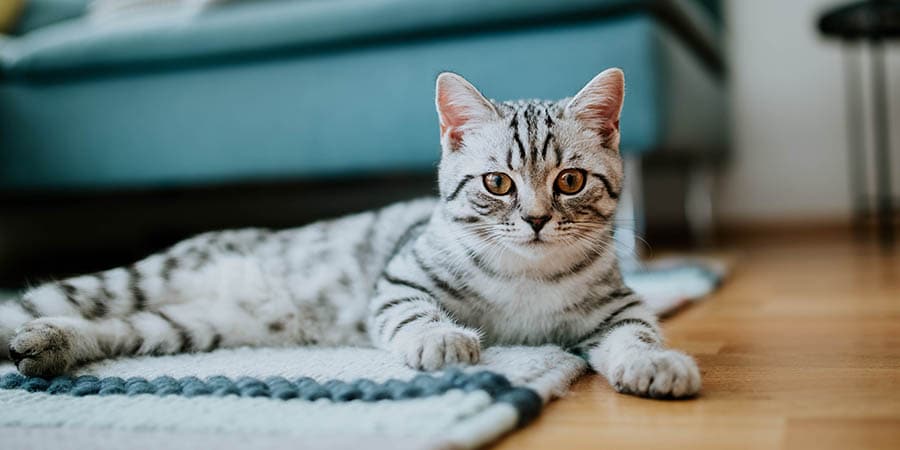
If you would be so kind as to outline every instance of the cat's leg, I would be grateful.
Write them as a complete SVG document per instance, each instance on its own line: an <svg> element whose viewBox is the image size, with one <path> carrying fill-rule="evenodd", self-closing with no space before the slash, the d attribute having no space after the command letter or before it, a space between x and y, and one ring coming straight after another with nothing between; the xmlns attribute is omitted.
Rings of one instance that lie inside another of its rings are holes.
<svg viewBox="0 0 900 450"><path fill-rule="evenodd" d="M627 290L626 294L612 301L603 311L598 325L574 350L587 355L589 362L594 369L606 377L610 384L619 392L658 398L678 398L692 396L699 392L701 385L700 373L694 359L683 353L665 348L655 315L644 305L636 295Z"/></svg>
<svg viewBox="0 0 900 450"><path fill-rule="evenodd" d="M132 352L140 345L138 334L127 335L123 319L115 318L92 320L74 316L50 316L32 320L17 328L9 343L8 350L10 359L15 363L20 372L26 375L48 377L62 374L85 362L126 353L124 346L132 346Z"/></svg>
<svg viewBox="0 0 900 450"><path fill-rule="evenodd" d="M476 363L480 357L480 337L477 331L456 324L422 280L416 280L411 271L403 276L395 276L387 272L377 281L376 294L369 307L369 328L372 339L378 346L399 354L410 367L426 370L436 370L448 365Z"/></svg>
<svg viewBox="0 0 900 450"><path fill-rule="evenodd" d="M301 318L297 317L299 311L287 305L281 310L264 311L265 317L254 316L255 312L236 306L196 303L164 306L155 311L142 311L126 316L92 320L74 316L45 317L30 321L20 327L10 343L9 349L11 358L23 374L48 377L65 373L84 363L116 356L145 355L160 355L211 351L221 347L269 345L305 344L315 341L315 328L307 326Z"/></svg>
<svg viewBox="0 0 900 450"><path fill-rule="evenodd" d="M0 302L0 360L8 359L8 344L14 335L17 328L39 315L34 311L27 310L18 299L9 299L4 301Z"/></svg>

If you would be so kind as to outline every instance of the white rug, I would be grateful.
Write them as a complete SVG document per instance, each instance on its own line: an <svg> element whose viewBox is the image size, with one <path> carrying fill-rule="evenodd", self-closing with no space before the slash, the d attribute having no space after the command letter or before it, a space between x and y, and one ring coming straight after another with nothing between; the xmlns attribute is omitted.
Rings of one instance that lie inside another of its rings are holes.
<svg viewBox="0 0 900 450"><path fill-rule="evenodd" d="M728 272L727 264L721 260L680 257L670 257L655 260L624 273L624 281L632 289L643 297L645 303L660 317L667 317L675 313L688 304L701 300L716 290L721 284Z"/></svg>
<svg viewBox="0 0 900 450"><path fill-rule="evenodd" d="M544 403L563 394L573 380L587 370L585 361L554 346L488 348L480 365L427 375L407 368L395 357L379 350L356 348L325 349L313 348L221 350L207 354L133 358L96 363L80 370L77 376L46 380L22 377L10 364L0 365L0 428L4 448L235 448L474 448L484 445L536 417Z"/></svg>
<svg viewBox="0 0 900 450"><path fill-rule="evenodd" d="M585 361L554 346L536 347L498 347L485 349L480 365L430 374L413 371L387 352L364 348L336 348L232 349L203 354L132 358L99 362L83 368L73 376L46 380L20 376L12 364L0 362L0 449L70 449L164 448L168 450L210 448L219 450L295 448L414 449L477 448L535 419L545 403L564 394L571 382L588 370ZM659 315L668 315L685 303L704 297L718 286L725 271L718 266L681 258L659 262L626 274L626 281Z"/></svg>

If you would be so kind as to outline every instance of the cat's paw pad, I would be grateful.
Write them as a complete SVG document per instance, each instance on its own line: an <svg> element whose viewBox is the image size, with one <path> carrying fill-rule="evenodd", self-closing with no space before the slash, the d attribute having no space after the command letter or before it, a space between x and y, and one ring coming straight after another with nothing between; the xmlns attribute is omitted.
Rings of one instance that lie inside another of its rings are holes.
<svg viewBox="0 0 900 450"><path fill-rule="evenodd" d="M481 350L480 339L476 332L462 328L442 328L427 329L414 335L407 336L405 341L398 347L409 367L421 370L432 371L456 364L473 364L478 362Z"/></svg>
<svg viewBox="0 0 900 450"><path fill-rule="evenodd" d="M9 356L21 373L28 376L51 377L64 373L75 364L70 333L62 328L47 321L39 319L25 324L17 330L9 345Z"/></svg>
<svg viewBox="0 0 900 450"><path fill-rule="evenodd" d="M673 350L653 350L626 354L609 368L610 382L617 391L624 393L656 398L681 398L695 395L699 392L701 385L701 378L699 370L693 359L689 356Z"/></svg>

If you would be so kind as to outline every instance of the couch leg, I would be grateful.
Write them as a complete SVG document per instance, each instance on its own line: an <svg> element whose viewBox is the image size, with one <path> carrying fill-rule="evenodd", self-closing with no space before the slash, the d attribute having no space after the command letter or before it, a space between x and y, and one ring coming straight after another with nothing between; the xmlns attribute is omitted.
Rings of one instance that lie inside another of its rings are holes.
<svg viewBox="0 0 900 450"><path fill-rule="evenodd" d="M684 207L687 224L694 241L702 246L708 246L713 243L714 218L713 211L713 190L714 179L711 168L705 164L694 164L689 169Z"/></svg>
<svg viewBox="0 0 900 450"><path fill-rule="evenodd" d="M639 244L645 231L641 162L640 158L626 158L624 164L625 181L619 199L619 203L615 221L616 230L615 237L620 266L625 271L633 270L640 267L640 258L644 248Z"/></svg>

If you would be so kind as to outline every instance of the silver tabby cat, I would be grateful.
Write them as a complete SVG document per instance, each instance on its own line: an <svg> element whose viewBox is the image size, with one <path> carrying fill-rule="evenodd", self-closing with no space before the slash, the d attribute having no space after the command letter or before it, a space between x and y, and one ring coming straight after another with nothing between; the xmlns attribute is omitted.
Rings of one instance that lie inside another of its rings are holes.
<svg viewBox="0 0 900 450"><path fill-rule="evenodd" d="M446 72L438 77L436 99L440 122L442 155L439 171L440 198L418 200L285 231L250 229L203 234L126 267L45 284L26 291L19 301L0 304L0 347L25 375L49 376L64 373L85 362L116 356L210 351L221 347L311 345L373 345L391 351L413 368L436 370L449 365L476 363L483 345L554 343L581 354L619 391L656 397L682 397L697 394L701 383L697 365L687 354L665 349L655 317L622 282L612 243L613 222L622 183L618 122L624 91L623 72L612 68L597 76L574 97L557 102L527 101L501 103L488 100L460 76Z"/></svg>

